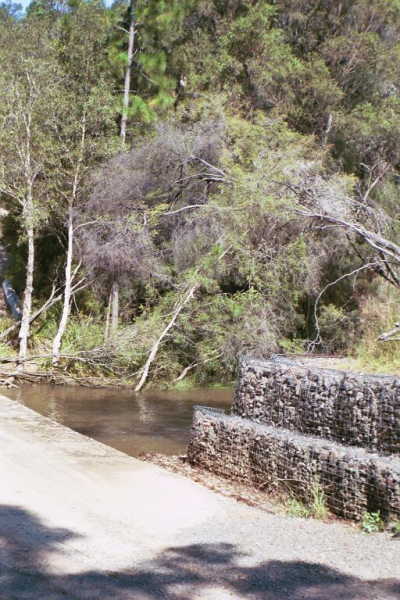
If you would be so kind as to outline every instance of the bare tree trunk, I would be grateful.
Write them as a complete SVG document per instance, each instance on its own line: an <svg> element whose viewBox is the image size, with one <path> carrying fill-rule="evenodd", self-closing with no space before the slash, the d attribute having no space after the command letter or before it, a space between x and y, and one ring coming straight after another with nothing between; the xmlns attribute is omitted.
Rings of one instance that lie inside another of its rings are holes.
<svg viewBox="0 0 400 600"><path fill-rule="evenodd" d="M134 50L135 33L135 11L134 0L131 0L130 7L130 22L128 43L127 62L124 85L123 106L121 121L120 137L125 144L126 139L126 134L129 104L130 86L132 66L132 62Z"/></svg>
<svg viewBox="0 0 400 600"><path fill-rule="evenodd" d="M75 167L71 194L68 200L68 231L67 254L65 270L65 280L64 297L62 313L57 332L53 341L53 355L52 364L56 366L59 361L60 350L63 336L67 326L70 313L72 292L72 283L75 273L72 272L74 236L73 215L73 208L77 198L79 186L86 139L86 115L84 111L82 116L81 125L81 135L79 153Z"/></svg>
<svg viewBox="0 0 400 600"><path fill-rule="evenodd" d="M104 334L104 340L106 343L109 339L110 335L110 324L111 310L112 294L110 291L109 297L106 314L106 320Z"/></svg>
<svg viewBox="0 0 400 600"><path fill-rule="evenodd" d="M73 250L73 210L72 203L70 203L68 209L68 233L67 256L65 271L65 278L64 299L62 313L57 332L53 341L52 356L53 354L52 363L54 365L58 365L62 338L65 332L70 312L72 289L72 272Z"/></svg>
<svg viewBox="0 0 400 600"><path fill-rule="evenodd" d="M30 321L32 308L33 280L35 256L34 206L33 189L35 178L32 167L31 152L31 144L32 134L31 130L32 116L29 111L28 114L24 120L26 136L25 146L26 150L24 161L24 172L26 187L26 195L22 203L22 211L24 222L25 231L28 243L28 253L26 269L26 280L23 300L22 315L19 333L19 358L21 362L18 366L19 371L23 369L23 362L26 358L27 352L28 341L30 330Z"/></svg>
<svg viewBox="0 0 400 600"><path fill-rule="evenodd" d="M128 35L127 68L126 66L124 83L123 104L120 131L120 137L125 145L126 139L126 135L128 116L128 111L130 99L130 90L132 66L136 30L135 29L136 24L135 17L135 4L134 0L131 0L130 5L130 23ZM118 326L119 310L119 285L117 281L114 281L111 291L111 321L110 334L111 336L115 334ZM108 336L108 329L106 324L106 336Z"/></svg>
<svg viewBox="0 0 400 600"><path fill-rule="evenodd" d="M180 375L174 379L174 382L178 382L185 378L188 372L201 364L204 364L213 360L214 360L222 355L222 353L219 353L215 355L210 357L209 358L199 362L193 363L184 368Z"/></svg>
<svg viewBox="0 0 400 600"><path fill-rule="evenodd" d="M116 332L118 327L119 311L119 286L118 282L114 281L111 291L111 316L110 337L114 336Z"/></svg>
<svg viewBox="0 0 400 600"><path fill-rule="evenodd" d="M28 240L28 256L26 270L26 282L23 300L22 315L21 323L19 333L19 359L22 361L26 360L28 340L30 331L30 321L32 305L33 283L34 264L35 256L34 234L34 230L32 222L32 216L33 208L31 192L30 190L29 209L28 223L26 231ZM21 369L23 363L21 361Z"/></svg>
<svg viewBox="0 0 400 600"><path fill-rule="evenodd" d="M326 146L332 126L333 122L333 118L331 113L329 113L326 126L323 134L322 141L322 146Z"/></svg>
<svg viewBox="0 0 400 600"><path fill-rule="evenodd" d="M135 388L135 393L141 390L147 379L150 367L156 356L161 342L163 339L174 325L180 313L188 302L192 299L196 290L199 286L199 284L194 284L188 291L180 303L176 306L171 319L156 341L153 345L143 369L141 377L139 382Z"/></svg>

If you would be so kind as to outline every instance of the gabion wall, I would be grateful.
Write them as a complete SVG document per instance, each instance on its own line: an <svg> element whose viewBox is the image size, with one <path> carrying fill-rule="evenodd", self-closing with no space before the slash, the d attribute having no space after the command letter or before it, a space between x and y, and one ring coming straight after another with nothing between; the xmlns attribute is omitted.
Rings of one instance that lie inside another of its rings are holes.
<svg viewBox="0 0 400 600"><path fill-rule="evenodd" d="M246 358L241 361L238 384L232 409L232 413L258 422L297 431L335 441L343 444L362 447L385 454L400 453L400 379L395 377L376 376L310 368L284 360L259 361Z"/></svg>
<svg viewBox="0 0 400 600"><path fill-rule="evenodd" d="M241 361L238 383L230 417L221 411L198 407L195 411L191 438L188 449L188 461L228 478L252 484L266 491L289 494L307 503L311 501L313 490L317 484L324 491L329 509L341 517L358 520L366 512L380 511L383 518L400 518L400 379L392 377L373 376L318 369L311 369L285 359L262 361L246 358Z"/></svg>
<svg viewBox="0 0 400 600"><path fill-rule="evenodd" d="M274 427L261 424L239 417L226 415L221 411L200 407L195 408L191 438L188 449L188 457L191 464L197 465L228 478L248 483L269 492L290 494L305 502L310 502L313 487L318 483L325 493L328 507L332 512L344 518L359 520L366 511L373 512L379 510L384 518L400 518L400 459L393 457L381 457L360 448L346 447L333 442Z"/></svg>

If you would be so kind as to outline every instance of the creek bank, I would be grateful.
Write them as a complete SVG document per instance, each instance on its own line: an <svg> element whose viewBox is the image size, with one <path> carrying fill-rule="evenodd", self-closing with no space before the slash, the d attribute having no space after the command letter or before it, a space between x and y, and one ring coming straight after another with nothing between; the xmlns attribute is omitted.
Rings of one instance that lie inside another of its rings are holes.
<svg viewBox="0 0 400 600"><path fill-rule="evenodd" d="M93 376L89 375L79 375L67 366L61 364L57 367L43 368L40 363L32 359L25 361L24 368L20 370L16 368L17 362L17 356L12 356L0 359L0 385L12 388L14 384L35 383L58 385L73 385L98 388L109 388L133 390L137 382L137 376L129 375L124 376L110 375ZM349 366L356 366L356 362L349 357L321 356L302 354L290 355L292 359L313 367L341 370L348 370ZM164 386L160 386L160 382L148 383L144 389L161 389L183 391L200 389L204 387L208 389L226 389L234 386L234 381L222 383L210 381L206 384L200 385L189 377L178 381L166 382ZM44 357L34 357L32 358L43 360Z"/></svg>
<svg viewBox="0 0 400 600"><path fill-rule="evenodd" d="M124 380L116 378L106 377L78 376L67 372L63 369L55 370L39 370L36 365L31 368L20 370L9 367L0 369L0 386L7 387L15 387L15 385L32 384L48 384L60 386L79 386L93 388L127 389L130 390L133 388L133 383L128 383Z"/></svg>

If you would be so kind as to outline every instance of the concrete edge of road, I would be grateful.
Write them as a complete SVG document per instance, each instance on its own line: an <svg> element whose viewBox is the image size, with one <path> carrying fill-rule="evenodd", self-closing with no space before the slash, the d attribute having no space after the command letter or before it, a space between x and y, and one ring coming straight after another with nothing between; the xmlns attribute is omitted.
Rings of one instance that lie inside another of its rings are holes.
<svg viewBox="0 0 400 600"><path fill-rule="evenodd" d="M131 464L146 470L169 475L173 478L188 479L181 475L170 472L158 466L131 456L121 451L74 430L67 426L55 421L12 399L0 393L0 422L5 419L15 422L16 426L26 432L26 437L51 442L53 451L68 455L76 455L79 446L79 454L84 453L86 458L97 458L105 460L112 460Z"/></svg>

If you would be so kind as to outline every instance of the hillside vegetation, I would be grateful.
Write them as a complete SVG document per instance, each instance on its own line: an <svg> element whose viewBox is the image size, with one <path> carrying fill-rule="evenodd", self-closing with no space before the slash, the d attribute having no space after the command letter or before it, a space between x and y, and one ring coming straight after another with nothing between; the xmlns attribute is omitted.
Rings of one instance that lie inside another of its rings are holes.
<svg viewBox="0 0 400 600"><path fill-rule="evenodd" d="M0 4L0 190L2 207L8 211L2 222L3 242L10 259L2 277L11 281L22 300L22 319L15 328L7 316L0 323L2 356L16 355L21 366L34 355L48 368L61 368L76 374L112 375L131 381L139 388L148 383L231 381L239 353L267 356L274 352L315 352L356 356L366 368L397 370L397 343L375 341L399 319L400 255L400 0L287 1L239 0L117 0L111 7L95 0L33 0L24 15L14 3Z"/></svg>

